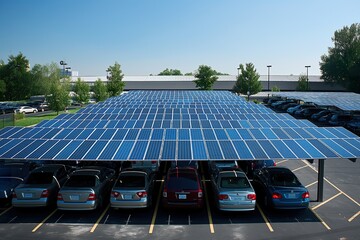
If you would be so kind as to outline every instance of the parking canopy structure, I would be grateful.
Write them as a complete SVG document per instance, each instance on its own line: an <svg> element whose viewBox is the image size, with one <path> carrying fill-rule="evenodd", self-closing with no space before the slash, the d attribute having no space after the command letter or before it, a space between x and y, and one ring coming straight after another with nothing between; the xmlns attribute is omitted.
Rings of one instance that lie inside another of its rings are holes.
<svg viewBox="0 0 360 240"><path fill-rule="evenodd" d="M110 98L104 102L88 106L73 114L63 114L52 120L46 120L34 127L8 127L0 130L0 159L53 160L87 160L112 161L139 160L143 161L160 160L164 161L177 160L192 160L196 161L215 160L319 159L322 169L324 159L360 159L360 137L341 127L321 128L306 120L298 120L287 114L276 113L262 105L251 103L228 91L131 91L117 97Z"/></svg>

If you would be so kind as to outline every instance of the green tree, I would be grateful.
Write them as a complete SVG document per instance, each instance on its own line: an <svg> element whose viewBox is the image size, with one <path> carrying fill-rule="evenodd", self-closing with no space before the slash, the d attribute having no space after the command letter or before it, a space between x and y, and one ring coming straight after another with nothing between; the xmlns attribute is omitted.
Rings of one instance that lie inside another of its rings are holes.
<svg viewBox="0 0 360 240"><path fill-rule="evenodd" d="M77 102L82 103L80 104L88 103L90 96L89 97L90 86L79 78L78 78L76 82L74 87L74 91L76 94L76 98Z"/></svg>
<svg viewBox="0 0 360 240"><path fill-rule="evenodd" d="M125 86L125 84L122 80L124 76L122 73L121 66L116 61L115 64L113 66L109 66L107 70L108 74L109 73L107 86L108 92L111 97L114 96L118 96L123 90Z"/></svg>
<svg viewBox="0 0 360 240"><path fill-rule="evenodd" d="M4 98L7 100L20 100L29 98L31 94L32 85L30 72L29 71L29 62L27 58L21 53L16 56L10 55L8 59L8 63L1 67L0 75L0 79L5 82L6 89Z"/></svg>
<svg viewBox="0 0 360 240"><path fill-rule="evenodd" d="M308 86L307 76L305 75L300 75L298 80L298 84L296 88L297 91L309 91Z"/></svg>
<svg viewBox="0 0 360 240"><path fill-rule="evenodd" d="M108 94L106 86L101 80L99 77L95 82L94 86L93 87L93 93L94 91L96 101L98 102L106 100L108 96Z"/></svg>
<svg viewBox="0 0 360 240"><path fill-rule="evenodd" d="M280 88L277 86L273 86L271 90L273 92L280 92Z"/></svg>
<svg viewBox="0 0 360 240"><path fill-rule="evenodd" d="M233 88L233 91L243 94L248 96L248 101L250 97L250 96L259 92L263 89L259 80L260 76L256 71L255 66L251 63L246 63L244 68L244 64L240 64L240 74L237 78L237 80Z"/></svg>
<svg viewBox="0 0 360 240"><path fill-rule="evenodd" d="M159 73L158 75L160 76L167 75L167 76L172 75L182 75L181 71L177 69L170 69L166 68L166 69Z"/></svg>
<svg viewBox="0 0 360 240"><path fill-rule="evenodd" d="M191 72L183 74L186 76L193 76L193 73Z"/></svg>
<svg viewBox="0 0 360 240"><path fill-rule="evenodd" d="M0 99L4 99L5 98L4 95L6 91L6 84L4 80L0 80Z"/></svg>
<svg viewBox="0 0 360 240"><path fill-rule="evenodd" d="M58 115L60 111L65 110L69 103L70 98L69 95L70 84L70 80L66 78L65 80L62 80L62 82L58 81L54 83L52 83L50 90L51 94L48 98L49 105L50 109L56 111Z"/></svg>
<svg viewBox="0 0 360 240"><path fill-rule="evenodd" d="M328 47L328 55L325 54L321 56L320 68L322 73L321 78L326 82L331 82L340 84L350 91L356 92L360 93L360 23L353 23L350 27L346 26L339 30L335 31L334 36L332 40L334 43L334 47Z"/></svg>
<svg viewBox="0 0 360 240"><path fill-rule="evenodd" d="M197 88L201 90L211 90L214 84L217 80L218 78L216 75L216 71L213 70L210 66L204 65L200 65L194 76L195 76L196 80L194 80L195 83Z"/></svg>

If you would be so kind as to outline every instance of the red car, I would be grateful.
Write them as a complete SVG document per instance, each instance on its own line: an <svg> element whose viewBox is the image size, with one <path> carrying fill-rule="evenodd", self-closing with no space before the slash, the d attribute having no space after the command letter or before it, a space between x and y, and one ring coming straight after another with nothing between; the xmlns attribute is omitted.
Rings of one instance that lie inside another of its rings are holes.
<svg viewBox="0 0 360 240"><path fill-rule="evenodd" d="M192 168L174 168L169 170L164 185L162 202L165 208L202 208L204 203L203 195L203 191L200 179L196 169Z"/></svg>

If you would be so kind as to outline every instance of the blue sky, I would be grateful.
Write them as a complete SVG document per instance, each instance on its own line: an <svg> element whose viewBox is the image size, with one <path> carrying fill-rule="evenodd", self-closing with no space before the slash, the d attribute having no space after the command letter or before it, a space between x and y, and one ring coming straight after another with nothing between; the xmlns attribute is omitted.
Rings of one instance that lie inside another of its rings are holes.
<svg viewBox="0 0 360 240"><path fill-rule="evenodd" d="M271 74L300 74L306 72L305 65L311 65L309 75L320 74L319 66L320 58L333 44L331 40L335 31L351 24L360 22L360 1L356 0L256 0L252 1L236 0L78 0L0 0L0 20L1 24L0 45L0 58L6 62L10 55L16 55L21 51L30 61L32 67L35 63L44 64L64 60L82 76L105 75L107 67L116 61L121 64L124 75L142 75L157 74L166 68L180 69L183 73L195 71L199 65L205 64L220 72L237 75L237 65L253 62L259 74L267 74L267 65L272 65Z"/></svg>

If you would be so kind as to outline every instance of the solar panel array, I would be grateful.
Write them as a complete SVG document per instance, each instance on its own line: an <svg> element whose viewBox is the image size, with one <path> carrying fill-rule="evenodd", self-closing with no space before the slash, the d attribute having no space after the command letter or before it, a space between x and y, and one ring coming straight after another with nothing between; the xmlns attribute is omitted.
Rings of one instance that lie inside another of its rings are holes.
<svg viewBox="0 0 360 240"><path fill-rule="evenodd" d="M275 95L289 98L293 98L302 100L308 102L312 102L318 105L323 106L335 106L342 110L353 111L360 111L360 94L345 92L279 92L273 95Z"/></svg>
<svg viewBox="0 0 360 240"><path fill-rule="evenodd" d="M339 158L360 158L360 138L344 128L321 128L317 127L307 120L297 120L287 114L277 114L264 106L246 102L243 98L229 92L222 91L132 91L117 97L111 98L104 102L92 105L82 109L77 114L63 114L52 120L43 121L35 127L8 127L0 130L0 159L61 160L112 160L116 161L129 160L242 160L265 159L316 159Z"/></svg>

